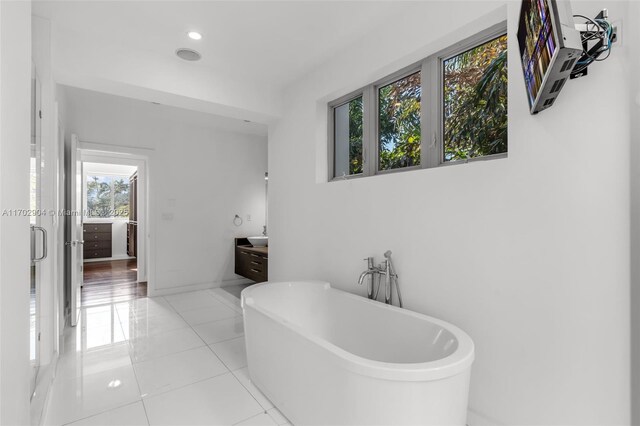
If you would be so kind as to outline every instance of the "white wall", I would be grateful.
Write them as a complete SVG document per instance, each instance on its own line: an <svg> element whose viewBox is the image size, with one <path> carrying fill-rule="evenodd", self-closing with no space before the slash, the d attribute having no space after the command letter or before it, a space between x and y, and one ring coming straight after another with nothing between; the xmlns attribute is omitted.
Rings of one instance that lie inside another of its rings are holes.
<svg viewBox="0 0 640 426"><path fill-rule="evenodd" d="M393 250L406 308L444 319L466 330L477 344L470 396L471 421L510 424L628 424L630 412L629 375L629 126L627 52L623 49L612 52L611 59L593 66L588 77L567 83L553 108L536 116L529 116L516 39L519 2L507 2L509 45L509 150L507 159L327 183L326 102L356 89L424 57L505 17L504 3L470 2L398 3L407 13L391 37L386 28L364 38L287 90L284 116L269 132L269 178L270 280L295 279L326 279L339 288L364 295L365 289L356 285L358 274L367 267L361 259L375 255L379 262L385 249ZM595 3L573 3L574 12L594 16L601 7L609 7L612 20L626 19L627 3L603 1Z"/></svg>
<svg viewBox="0 0 640 426"><path fill-rule="evenodd" d="M112 227L112 259L121 259L128 258L127 251L127 222L122 220L118 221L114 221Z"/></svg>
<svg viewBox="0 0 640 426"><path fill-rule="evenodd" d="M4 2L0 3L0 211L7 209L29 209L29 191L31 60L31 2ZM27 216L0 216L0 424L7 425L29 424L29 321L30 241L29 220Z"/></svg>
<svg viewBox="0 0 640 426"><path fill-rule="evenodd" d="M149 149L153 150L153 157L149 165L149 190L151 243L155 252L155 261L150 266L154 271L149 287L152 293L160 293L227 284L238 278L233 272L233 237L261 233L264 219L264 173L267 167L267 150L266 135L254 135L228 132L211 126L209 115L73 88L66 88L67 108L66 132L78 134L81 141ZM245 218L242 227L233 226L233 218L236 213Z"/></svg>

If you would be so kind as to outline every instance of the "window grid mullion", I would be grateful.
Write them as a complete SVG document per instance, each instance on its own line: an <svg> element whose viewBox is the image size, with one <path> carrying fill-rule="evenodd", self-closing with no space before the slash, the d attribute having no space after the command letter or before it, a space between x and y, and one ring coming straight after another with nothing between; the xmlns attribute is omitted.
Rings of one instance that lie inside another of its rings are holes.
<svg viewBox="0 0 640 426"><path fill-rule="evenodd" d="M443 139L442 116L443 85L441 67L441 61L439 55L434 55L429 60L430 84L433 95L430 104L431 115L429 119L430 127L430 132L427 136L430 149L429 167L437 167L442 164Z"/></svg>
<svg viewBox="0 0 640 426"><path fill-rule="evenodd" d="M430 108L432 89L430 73L428 67L429 62L428 59L422 62L421 67L421 115L420 119L421 133L421 143L420 152L421 168L426 168L430 167L429 162L430 155L429 148L431 130L431 124L429 121L432 115Z"/></svg>
<svg viewBox="0 0 640 426"><path fill-rule="evenodd" d="M115 214L114 215L115 209L115 182L113 177L111 177L111 210L110 215L112 218Z"/></svg>
<svg viewBox="0 0 640 426"><path fill-rule="evenodd" d="M336 142L335 137L335 107L329 104L328 109L328 125L327 127L329 139L328 154L328 178L331 182L331 180L335 179L335 146Z"/></svg>
<svg viewBox="0 0 640 426"><path fill-rule="evenodd" d="M367 176L372 176L376 174L377 143L376 118L376 105L375 94L373 84L365 88L364 93L363 103L365 106L364 123L366 135L365 134L364 142L366 145L365 153L366 157L365 161L366 165L365 174Z"/></svg>
<svg viewBox="0 0 640 426"><path fill-rule="evenodd" d="M369 103L371 96L369 92L369 88L365 87L362 91L362 176L370 176L369 169L371 162L370 155L371 157L371 120L370 116L371 112L371 106Z"/></svg>

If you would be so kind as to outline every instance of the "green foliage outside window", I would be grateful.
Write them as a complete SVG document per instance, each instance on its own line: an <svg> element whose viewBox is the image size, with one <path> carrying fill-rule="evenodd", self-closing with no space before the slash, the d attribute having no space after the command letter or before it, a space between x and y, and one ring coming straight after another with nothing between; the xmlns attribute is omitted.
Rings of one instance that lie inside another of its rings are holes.
<svg viewBox="0 0 640 426"><path fill-rule="evenodd" d="M111 184L109 177L101 176L90 176L87 180L87 208L89 217L109 217L111 209Z"/></svg>
<svg viewBox="0 0 640 426"><path fill-rule="evenodd" d="M444 69L444 161L453 161L507 152L507 36L505 35L444 61L443 65Z"/></svg>
<svg viewBox="0 0 640 426"><path fill-rule="evenodd" d="M114 192L114 211L116 217L128 218L129 214L129 183L128 179L118 178L114 178L113 182Z"/></svg>
<svg viewBox="0 0 640 426"><path fill-rule="evenodd" d="M379 170L387 170L420 165L420 152L421 134L420 117L422 88L420 71L383 87L378 90L378 100Z"/></svg>
<svg viewBox="0 0 640 426"><path fill-rule="evenodd" d="M128 179L124 178L107 176L87 176L87 193L86 191L87 203L88 217L94 217L109 218L113 217L128 218L129 212L129 184Z"/></svg>
<svg viewBox="0 0 640 426"><path fill-rule="evenodd" d="M362 173L363 161L363 103L362 96L353 100L349 104L349 173L350 175Z"/></svg>

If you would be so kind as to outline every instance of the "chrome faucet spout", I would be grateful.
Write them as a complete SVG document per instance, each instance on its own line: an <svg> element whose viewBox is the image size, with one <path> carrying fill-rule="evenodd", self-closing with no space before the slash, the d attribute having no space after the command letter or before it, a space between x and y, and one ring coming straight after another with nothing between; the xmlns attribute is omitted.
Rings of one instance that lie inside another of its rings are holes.
<svg viewBox="0 0 640 426"><path fill-rule="evenodd" d="M361 285L362 285L364 280L367 275L371 275L375 272L374 271L368 270L363 272L362 272L358 280L358 284Z"/></svg>
<svg viewBox="0 0 640 426"><path fill-rule="evenodd" d="M373 257L369 257L363 260L367 260L367 270L362 272L358 280L358 285L362 285L365 278L369 275L372 276L367 285L367 296L370 300L374 298L373 290L374 280L374 275L377 271L374 266L374 261Z"/></svg>

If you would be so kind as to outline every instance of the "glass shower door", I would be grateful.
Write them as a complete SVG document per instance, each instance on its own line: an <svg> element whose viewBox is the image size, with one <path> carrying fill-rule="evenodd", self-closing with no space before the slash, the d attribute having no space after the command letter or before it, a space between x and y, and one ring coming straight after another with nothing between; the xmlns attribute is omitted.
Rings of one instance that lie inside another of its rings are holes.
<svg viewBox="0 0 640 426"><path fill-rule="evenodd" d="M42 169L41 146L41 119L40 96L40 85L34 66L32 72L31 117L31 133L30 148L31 152L30 163L30 224L31 254L30 277L30 358L31 366L30 389L32 396L35 389L36 381L40 363L40 281L41 272L40 263L46 256L46 232L41 226L41 216L39 212L41 205L41 175Z"/></svg>

